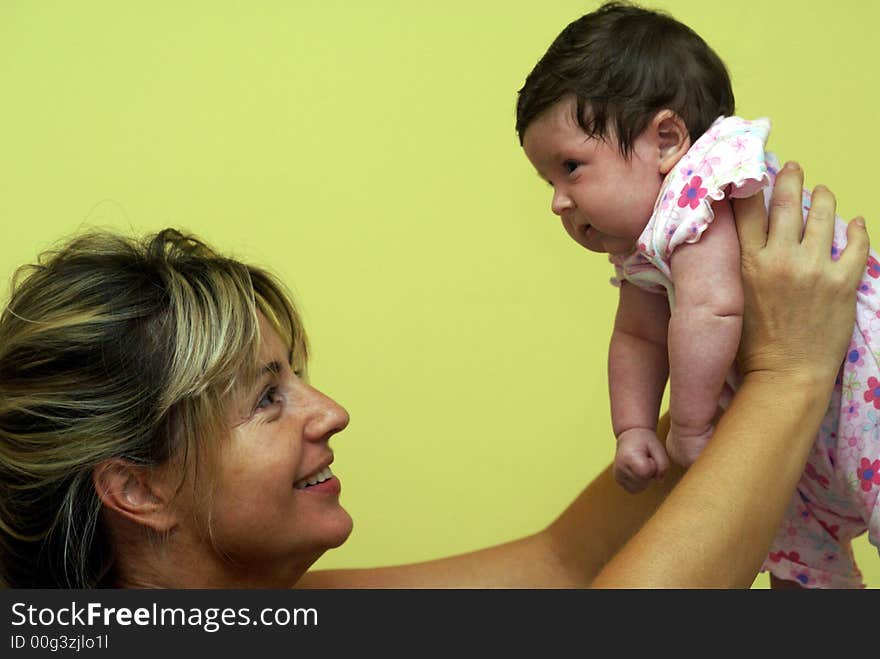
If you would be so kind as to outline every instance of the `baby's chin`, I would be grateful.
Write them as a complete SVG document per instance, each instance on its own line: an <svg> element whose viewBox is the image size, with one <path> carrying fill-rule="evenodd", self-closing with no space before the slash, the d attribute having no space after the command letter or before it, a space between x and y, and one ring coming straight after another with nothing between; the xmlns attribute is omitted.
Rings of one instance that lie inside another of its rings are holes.
<svg viewBox="0 0 880 659"><path fill-rule="evenodd" d="M578 230L569 230L569 234L573 240L589 251L613 256L628 255L636 248L636 241L621 237L611 236L600 232L590 225L584 227L578 227Z"/></svg>
<svg viewBox="0 0 880 659"><path fill-rule="evenodd" d="M635 242L622 239L613 238L603 240L602 249L601 251L607 253L611 256L625 256L633 252L636 246Z"/></svg>

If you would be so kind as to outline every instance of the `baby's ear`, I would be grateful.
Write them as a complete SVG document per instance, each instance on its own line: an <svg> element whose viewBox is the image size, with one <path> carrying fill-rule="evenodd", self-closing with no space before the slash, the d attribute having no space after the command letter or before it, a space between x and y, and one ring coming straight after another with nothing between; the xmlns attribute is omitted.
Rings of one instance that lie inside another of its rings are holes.
<svg viewBox="0 0 880 659"><path fill-rule="evenodd" d="M658 168L661 174L666 175L672 169L691 146L691 142L688 129L684 122L678 114L667 108L657 113L653 119L649 128L654 134L657 141L659 156Z"/></svg>

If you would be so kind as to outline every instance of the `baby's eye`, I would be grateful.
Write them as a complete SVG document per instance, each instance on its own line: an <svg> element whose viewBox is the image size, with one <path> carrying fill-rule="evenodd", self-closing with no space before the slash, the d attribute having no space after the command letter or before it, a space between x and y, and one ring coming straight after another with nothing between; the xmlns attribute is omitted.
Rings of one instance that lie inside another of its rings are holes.
<svg viewBox="0 0 880 659"><path fill-rule="evenodd" d="M255 408L258 409L262 409L279 402L278 389L276 386L271 386L263 393Z"/></svg>
<svg viewBox="0 0 880 659"><path fill-rule="evenodd" d="M579 161L567 160L563 162L563 166L567 173L570 174L574 172L580 165Z"/></svg>

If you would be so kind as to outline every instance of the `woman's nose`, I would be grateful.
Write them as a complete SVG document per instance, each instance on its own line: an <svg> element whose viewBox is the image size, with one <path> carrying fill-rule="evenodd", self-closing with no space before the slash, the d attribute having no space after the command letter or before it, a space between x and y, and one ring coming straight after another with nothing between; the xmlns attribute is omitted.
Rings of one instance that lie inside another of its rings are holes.
<svg viewBox="0 0 880 659"><path fill-rule="evenodd" d="M312 403L313 411L305 428L305 438L312 441L328 440L330 436L345 429L350 421L349 415L345 408L340 405L336 401L320 391L310 387L313 399Z"/></svg>

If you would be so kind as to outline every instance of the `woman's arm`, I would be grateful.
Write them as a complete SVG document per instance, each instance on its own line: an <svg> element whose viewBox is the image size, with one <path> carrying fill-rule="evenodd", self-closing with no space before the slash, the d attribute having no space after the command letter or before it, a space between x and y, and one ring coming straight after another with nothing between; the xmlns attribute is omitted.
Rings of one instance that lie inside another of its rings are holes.
<svg viewBox="0 0 880 659"><path fill-rule="evenodd" d="M778 177L770 208L769 229L760 196L737 202L735 209L742 254L745 313L739 360L744 379L742 386L719 425L711 443L657 512L600 573L593 585L597 587L747 587L754 579L780 523L826 408L854 323L855 291L867 261L868 237L861 220L849 223L847 248L836 263L830 258L835 206L833 195L822 187L814 191L812 207L801 239L801 188L804 177L798 167L786 167Z"/></svg>
<svg viewBox="0 0 880 659"><path fill-rule="evenodd" d="M322 588L507 587L576 587L592 584L598 587L748 587L755 577L805 463L806 456L830 396L834 378L849 341L855 309L855 289L866 263L868 241L865 227L850 223L847 247L836 264L829 259L834 213L834 197L822 188L815 191L804 239L800 242L802 173L798 170L781 171L771 205L770 232L761 197L743 200L734 207L742 250L745 311L739 360L745 383L715 433L712 443L685 476L673 465L663 482L655 482L637 497L622 491L607 468L545 531L500 546L440 560L399 567L307 573L297 586ZM815 352L815 337L821 337L822 351Z"/></svg>
<svg viewBox="0 0 880 659"><path fill-rule="evenodd" d="M307 573L296 587L303 588L567 588L588 586L600 569L646 521L681 477L681 469L673 465L662 481L655 481L639 495L629 494L614 481L611 467L604 470L546 530L508 543L456 556L414 564L381 568L321 571ZM668 431L668 417L663 416L657 431L663 435Z"/></svg>

